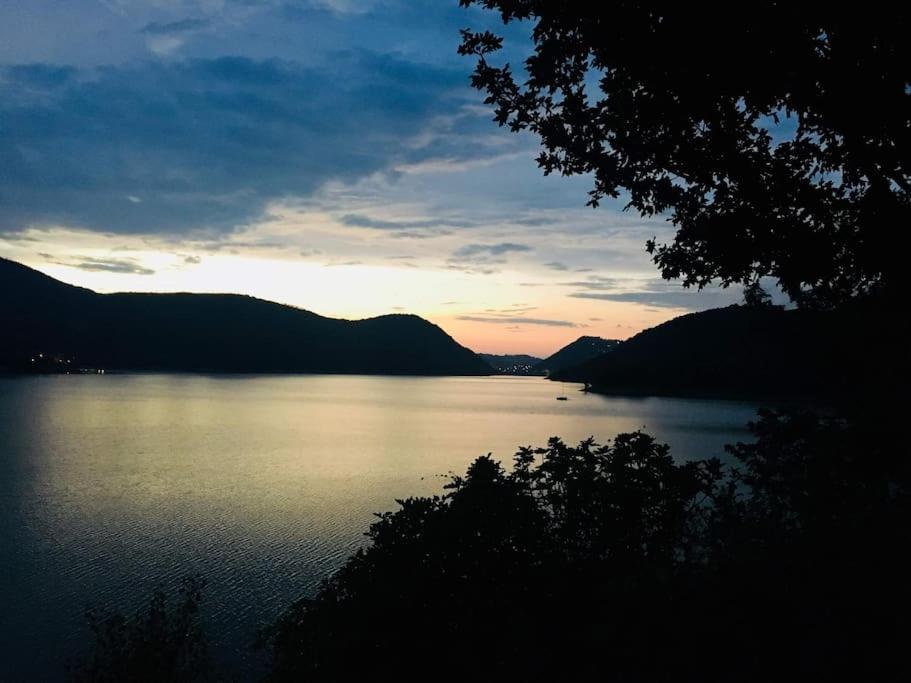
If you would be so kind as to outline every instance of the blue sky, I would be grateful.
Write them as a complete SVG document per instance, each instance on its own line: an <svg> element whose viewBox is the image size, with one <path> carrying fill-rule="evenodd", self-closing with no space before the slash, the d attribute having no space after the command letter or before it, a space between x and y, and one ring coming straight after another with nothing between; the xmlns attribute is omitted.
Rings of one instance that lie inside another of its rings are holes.
<svg viewBox="0 0 911 683"><path fill-rule="evenodd" d="M0 4L0 253L67 281L105 291L234 291L286 302L328 315L359 317L406 310L428 317L465 344L480 351L548 353L583 333L622 338L679 314L736 301L738 292L692 292L660 281L644 250L645 239L673 234L665 223L621 212L618 204L587 209L588 178L543 178L534 163L536 140L499 129L468 80L473 63L456 55L460 27L503 29L494 15L447 0L14 0ZM510 27L511 45L523 47L528 27Z"/></svg>

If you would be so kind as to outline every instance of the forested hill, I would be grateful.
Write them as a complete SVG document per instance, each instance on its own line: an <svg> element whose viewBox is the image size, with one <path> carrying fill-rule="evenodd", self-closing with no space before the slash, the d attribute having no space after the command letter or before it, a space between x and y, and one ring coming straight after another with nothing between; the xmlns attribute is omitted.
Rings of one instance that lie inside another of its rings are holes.
<svg viewBox="0 0 911 683"><path fill-rule="evenodd" d="M70 360L72 366L118 370L252 373L287 372L459 375L489 374L492 370L473 352L457 343L439 327L415 315L389 315L354 321L324 317L305 310L245 296L228 294L102 294L66 284L15 262L0 258L0 369L7 371L28 371L34 357Z"/></svg>
<svg viewBox="0 0 911 683"><path fill-rule="evenodd" d="M595 391L613 393L725 396L827 396L864 387L880 387L887 379L891 366L904 363L893 345L886 344L882 317L859 309L841 312L792 310L769 306L749 307L736 305L682 316L638 334L597 358L553 374L556 379L589 383Z"/></svg>
<svg viewBox="0 0 911 683"><path fill-rule="evenodd" d="M543 360L534 369L541 374L549 373L552 375L573 367L577 366L612 350L619 342L615 340L610 340L592 336L582 336L565 346L547 358Z"/></svg>

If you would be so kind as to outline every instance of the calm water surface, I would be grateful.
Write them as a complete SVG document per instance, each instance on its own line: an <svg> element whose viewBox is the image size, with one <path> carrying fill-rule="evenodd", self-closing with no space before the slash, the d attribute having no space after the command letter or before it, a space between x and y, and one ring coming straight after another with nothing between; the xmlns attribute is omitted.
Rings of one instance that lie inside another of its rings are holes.
<svg viewBox="0 0 911 683"><path fill-rule="evenodd" d="M580 394L567 384L570 401L555 401L559 386L539 378L404 378L356 376L214 377L166 375L0 378L0 680L55 680L62 676L64 662L86 640L83 613L85 606L132 605L159 585L176 586L185 574L200 572L208 582L204 610L217 657L242 677L253 677L263 663L246 648L259 626L270 621L294 598L313 592L319 581L362 543L373 512L392 509L396 497L440 491L443 473L463 470L474 457L489 452L508 462L518 445L542 445L555 434L573 442L593 435L601 440L642 427L671 445L676 458L723 456L723 443L746 439L745 423L755 415L755 405L739 402L656 398L634 399Z"/></svg>

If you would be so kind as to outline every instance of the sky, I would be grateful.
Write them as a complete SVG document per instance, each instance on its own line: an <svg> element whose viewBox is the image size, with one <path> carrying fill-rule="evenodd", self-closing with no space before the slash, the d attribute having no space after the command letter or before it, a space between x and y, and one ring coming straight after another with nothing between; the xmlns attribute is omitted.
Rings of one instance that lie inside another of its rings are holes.
<svg viewBox="0 0 911 683"><path fill-rule="evenodd" d="M537 139L499 128L469 80L473 62L456 54L460 28L489 28L508 35L507 59L519 59L528 39L528 25L503 27L496 16L477 8L459 9L457 0L3 0L0 4L0 256L17 260L59 279L101 292L142 291L234 292L282 302L334 317L355 318L402 312L418 314L439 325L461 343L479 352L547 355L583 334L622 339L681 314L738 302L740 290L688 290L661 280L644 247L647 238L669 241L674 231L662 218L645 219L624 210L622 201L586 207L590 178L543 177L535 162Z"/></svg>

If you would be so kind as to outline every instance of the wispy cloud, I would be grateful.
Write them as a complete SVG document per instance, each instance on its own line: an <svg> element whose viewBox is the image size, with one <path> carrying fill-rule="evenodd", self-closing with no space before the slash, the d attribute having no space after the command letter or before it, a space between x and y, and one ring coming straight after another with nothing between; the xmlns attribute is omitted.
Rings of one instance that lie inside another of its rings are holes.
<svg viewBox="0 0 911 683"><path fill-rule="evenodd" d="M514 315L527 313L538 308L537 306L523 305L517 305L509 308L495 309L489 308L484 311L486 314L501 315Z"/></svg>
<svg viewBox="0 0 911 683"><path fill-rule="evenodd" d="M499 257L511 253L528 252L533 250L533 247L523 244L504 242L505 243L487 244L469 244L459 248L453 254L453 259L461 261L477 259L480 257L484 259L491 257Z"/></svg>
<svg viewBox="0 0 911 683"><path fill-rule="evenodd" d="M633 288L653 285L652 281L633 280L621 278L598 276L590 276L584 280L570 281L561 283L563 286L581 288L587 290L602 291L622 289L624 286Z"/></svg>
<svg viewBox="0 0 911 683"><path fill-rule="evenodd" d="M492 266L506 263L508 254L531 252L534 248L528 245L508 242L485 244L473 243L462 246L455 250L448 260L449 268L487 275L497 272Z"/></svg>
<svg viewBox="0 0 911 683"><path fill-rule="evenodd" d="M92 272L106 272L122 274L145 275L154 275L156 271L142 265L134 259L120 258L80 257L57 258L49 254L39 253L44 259L50 263Z"/></svg>
<svg viewBox="0 0 911 683"><path fill-rule="evenodd" d="M388 235L393 239L410 240L423 240L450 235L452 232L439 230L421 232L417 231L411 231L393 232Z"/></svg>
<svg viewBox="0 0 911 683"><path fill-rule="evenodd" d="M453 227L472 227L477 224L470 221L454 219L453 220L437 219L413 220L390 220L373 218L362 214L345 214L338 219L343 225L381 230L404 231L418 229L435 229Z"/></svg>
<svg viewBox="0 0 911 683"><path fill-rule="evenodd" d="M138 32L145 37L147 48L160 57L167 57L179 50L194 33L207 27L209 23L206 19L188 18L183 20L168 22L152 22L146 25Z"/></svg>
<svg viewBox="0 0 911 683"><path fill-rule="evenodd" d="M598 276L592 276L585 280L561 283L565 286L581 289L568 295L572 298L637 304L657 309L669 309L698 310L737 303L741 299L740 288L726 289L715 287L700 290L693 288L684 288L678 283L659 279L635 280Z"/></svg>
<svg viewBox="0 0 911 683"><path fill-rule="evenodd" d="M363 262L358 260L350 260L346 261L330 261L324 265L333 267L338 266L354 266L363 265Z"/></svg>
<svg viewBox="0 0 911 683"><path fill-rule="evenodd" d="M518 325L535 325L553 327L564 327L575 328L580 326L575 323L564 320L546 319L518 316L495 316L497 317L464 315L456 318L460 320L495 324Z"/></svg>
<svg viewBox="0 0 911 683"><path fill-rule="evenodd" d="M336 13L344 15L349 14L364 14L370 12L378 0L308 0L307 4L317 8L324 9Z"/></svg>
<svg viewBox="0 0 911 683"><path fill-rule="evenodd" d="M209 21L202 19L188 18L182 20L164 23L160 22L151 22L144 26L139 33L150 35L166 35L177 34L201 29L209 25Z"/></svg>

